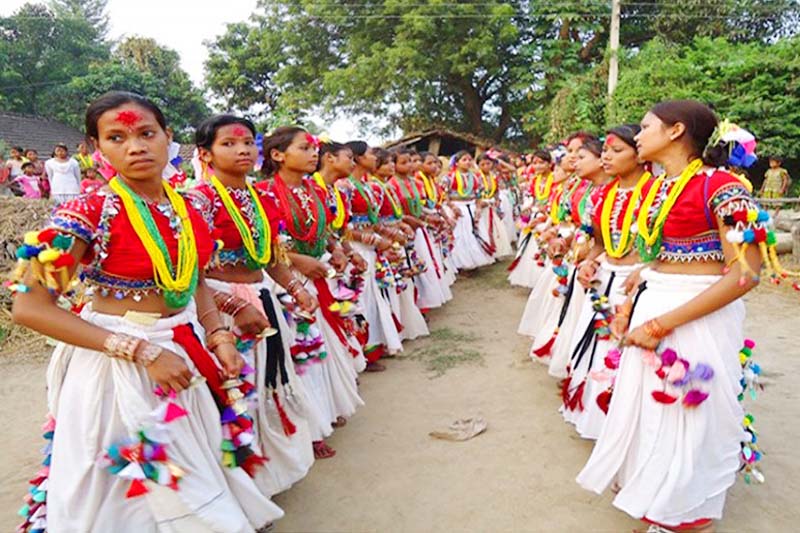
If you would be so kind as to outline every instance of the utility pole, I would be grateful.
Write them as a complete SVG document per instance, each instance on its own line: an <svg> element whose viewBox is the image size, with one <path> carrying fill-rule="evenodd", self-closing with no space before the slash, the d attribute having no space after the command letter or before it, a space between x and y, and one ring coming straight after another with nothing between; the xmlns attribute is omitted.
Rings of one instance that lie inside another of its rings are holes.
<svg viewBox="0 0 800 533"><path fill-rule="evenodd" d="M608 95L610 99L617 85L619 72L618 57L619 44L620 22L620 0L612 0L612 8L610 30L610 60L609 64Z"/></svg>

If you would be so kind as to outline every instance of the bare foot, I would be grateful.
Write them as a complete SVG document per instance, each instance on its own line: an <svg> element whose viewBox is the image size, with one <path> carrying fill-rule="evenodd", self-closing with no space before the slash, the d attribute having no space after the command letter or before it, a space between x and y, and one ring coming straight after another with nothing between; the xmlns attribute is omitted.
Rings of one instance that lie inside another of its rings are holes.
<svg viewBox="0 0 800 533"><path fill-rule="evenodd" d="M386 366L378 362L371 362L366 365L365 371L368 372L382 372L386 370Z"/></svg>
<svg viewBox="0 0 800 533"><path fill-rule="evenodd" d="M336 420L331 424L333 428L337 428L344 427L347 423L347 419L341 416L338 416Z"/></svg>

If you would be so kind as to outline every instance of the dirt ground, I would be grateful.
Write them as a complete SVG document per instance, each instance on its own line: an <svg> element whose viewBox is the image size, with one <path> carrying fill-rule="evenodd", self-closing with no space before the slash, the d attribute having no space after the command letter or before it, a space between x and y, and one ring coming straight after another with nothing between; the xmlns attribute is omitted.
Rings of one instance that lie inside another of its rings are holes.
<svg viewBox="0 0 800 533"><path fill-rule="evenodd" d="M287 513L277 525L278 532L406 532L441 531L626 532L638 524L611 506L609 493L599 497L583 490L573 481L591 451L591 442L580 439L561 418L556 384L542 366L531 363L527 355L529 342L515 333L528 292L507 287L503 265L497 265L455 285L455 300L431 315L432 338L408 343L407 357L388 360L388 372L361 376L361 391L367 405L329 440L339 453L332 459L318 462L308 477L275 500ZM767 484L747 487L741 479L731 491L719 532L796 531L800 518L800 461L795 448L800 439L800 403L794 377L800 373L800 295L765 285L748 297L748 333L757 341L757 358L765 370L765 388L752 410L766 456L762 462ZM26 480L38 467L39 426L44 414L44 363L27 363L17 357L0 364L0 418L5 424L0 469L0 531L12 531ZM482 415L490 424L486 433L463 443L434 440L427 433L447 426L453 419Z"/></svg>

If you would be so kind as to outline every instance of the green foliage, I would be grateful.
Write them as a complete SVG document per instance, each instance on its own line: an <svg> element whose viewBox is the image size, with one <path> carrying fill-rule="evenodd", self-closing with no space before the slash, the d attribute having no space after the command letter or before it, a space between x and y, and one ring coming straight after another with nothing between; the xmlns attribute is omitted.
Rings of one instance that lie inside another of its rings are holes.
<svg viewBox="0 0 800 533"><path fill-rule="evenodd" d="M40 4L26 4L10 17L0 19L0 74L0 109L57 118L82 130L85 107L94 99L109 90L125 90L138 92L156 101L162 108L179 139L209 112L201 92L193 86L187 74L180 67L178 53L160 46L152 39L131 37L120 43L112 53L112 43L104 39L107 20L105 12L106 0L52 0L50 8Z"/></svg>
<svg viewBox="0 0 800 533"><path fill-rule="evenodd" d="M621 59L619 84L610 103L605 95L605 64L586 75L572 78L572 83L559 94L549 109L548 133L551 141L578 127L598 131L606 127L626 122L638 122L652 105L664 99L693 98L713 105L719 114L750 129L758 137L760 153L775 153L794 158L800 156L800 55L796 52L800 46L800 37L782 39L772 44L758 42L734 43L724 38L695 38L689 45L676 45L659 38L650 41L639 51Z"/></svg>

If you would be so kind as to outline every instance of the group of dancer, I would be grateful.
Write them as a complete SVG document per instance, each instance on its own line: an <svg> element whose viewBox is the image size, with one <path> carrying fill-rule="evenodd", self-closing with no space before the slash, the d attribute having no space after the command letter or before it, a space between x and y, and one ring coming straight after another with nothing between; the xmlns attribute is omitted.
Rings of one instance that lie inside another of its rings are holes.
<svg viewBox="0 0 800 533"><path fill-rule="evenodd" d="M25 235L11 287L15 321L58 341L47 370L48 419L43 431L47 443L43 465L30 481L19 531L258 531L271 525L284 514L270 499L306 476L314 461L336 454L325 440L364 404L358 390L361 371L385 371L383 359L401 354L404 340L427 335L426 313L449 302L456 277L513 253L514 218L513 167L484 154L476 165L470 153L456 153L447 168L436 155L400 148L390 152L359 142L324 142L299 127L281 127L260 139L251 121L232 115L213 116L196 127L196 181L178 193L164 177L171 137L162 111L148 99L132 93L111 92L94 101L86 111L86 135L98 151L98 166L115 171L106 185L57 205L46 228Z"/></svg>
<svg viewBox="0 0 800 533"><path fill-rule="evenodd" d="M639 123L610 128L601 139L580 131L553 149L535 152L522 178L526 190L517 255L511 265L510 283L532 289L517 331L532 338L530 358L547 365L548 373L559 380L562 414L582 438L596 441L591 456L576 479L583 488L599 493L610 487L615 507L646 523L649 532L714 531L714 521L722 517L726 494L740 472L747 482L764 480L758 466L761 454L752 416L746 413L741 401L755 395L760 367L752 360L754 342L744 337L745 307L741 297L758 284L762 269L774 283L792 274L779 265L770 215L753 200L751 184L740 172L755 161L755 139L749 132L717 117L710 108L693 100L664 101L651 108Z"/></svg>

